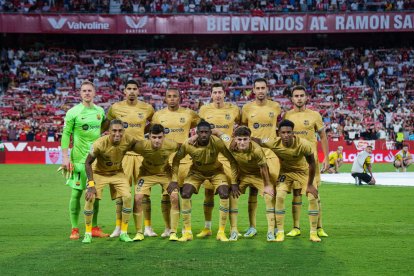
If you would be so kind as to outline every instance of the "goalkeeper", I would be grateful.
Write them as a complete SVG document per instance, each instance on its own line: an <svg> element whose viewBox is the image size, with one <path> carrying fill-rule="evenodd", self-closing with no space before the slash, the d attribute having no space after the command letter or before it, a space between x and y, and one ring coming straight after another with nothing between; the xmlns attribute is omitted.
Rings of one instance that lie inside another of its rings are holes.
<svg viewBox="0 0 414 276"><path fill-rule="evenodd" d="M85 81L81 85L80 94L82 102L69 110L66 114L61 143L62 153L62 167L59 169L67 179L66 184L72 188L71 196L69 206L70 218L72 229L70 239L75 240L79 239L79 235L78 220L80 212L80 200L82 193L86 188L86 184L85 160L88 154L91 144L101 136L101 126L105 119L105 114L103 109L93 103L95 93L95 87L93 83L89 81ZM97 215L99 208L99 201L95 201L92 234L95 237L106 237L109 235L104 233L97 225ZM73 140L73 145L69 158L68 151L71 135Z"/></svg>

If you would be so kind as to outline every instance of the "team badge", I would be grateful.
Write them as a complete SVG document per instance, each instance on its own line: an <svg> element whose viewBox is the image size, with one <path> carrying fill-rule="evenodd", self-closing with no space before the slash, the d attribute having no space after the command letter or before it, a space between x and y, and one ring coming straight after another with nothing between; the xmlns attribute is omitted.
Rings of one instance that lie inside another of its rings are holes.
<svg viewBox="0 0 414 276"><path fill-rule="evenodd" d="M274 118L275 115L274 112L269 112L269 116L270 118Z"/></svg>
<svg viewBox="0 0 414 276"><path fill-rule="evenodd" d="M180 118L180 123L185 123L185 118L183 117Z"/></svg>
<svg viewBox="0 0 414 276"><path fill-rule="evenodd" d="M138 117L139 119L143 119L144 118L144 114L142 113L138 113Z"/></svg>
<svg viewBox="0 0 414 276"><path fill-rule="evenodd" d="M97 120L101 120L101 115L99 114L97 114Z"/></svg>
<svg viewBox="0 0 414 276"><path fill-rule="evenodd" d="M309 120L304 120L304 125L308 126L309 124Z"/></svg>
<svg viewBox="0 0 414 276"><path fill-rule="evenodd" d="M225 118L226 120L230 120L231 119L230 114L225 114Z"/></svg>

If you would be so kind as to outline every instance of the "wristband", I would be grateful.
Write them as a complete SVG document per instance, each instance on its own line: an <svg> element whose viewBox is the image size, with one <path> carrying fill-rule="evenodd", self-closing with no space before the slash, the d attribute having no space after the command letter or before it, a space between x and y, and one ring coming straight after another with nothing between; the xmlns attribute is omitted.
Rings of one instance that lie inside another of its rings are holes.
<svg viewBox="0 0 414 276"><path fill-rule="evenodd" d="M88 188L91 187L95 187L95 182L92 180L90 180L90 182L89 180L87 184Z"/></svg>

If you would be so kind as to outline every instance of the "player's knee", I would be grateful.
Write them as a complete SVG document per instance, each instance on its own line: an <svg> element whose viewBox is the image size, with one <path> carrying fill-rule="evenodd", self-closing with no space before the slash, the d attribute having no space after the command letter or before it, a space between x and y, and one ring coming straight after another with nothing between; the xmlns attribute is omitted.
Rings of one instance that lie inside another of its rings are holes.
<svg viewBox="0 0 414 276"><path fill-rule="evenodd" d="M258 189L254 188L255 187L250 187L249 196L257 196L258 194Z"/></svg>
<svg viewBox="0 0 414 276"><path fill-rule="evenodd" d="M122 197L123 205L125 207L129 207L127 208L131 207L132 203L132 196L130 195L126 195Z"/></svg>
<svg viewBox="0 0 414 276"><path fill-rule="evenodd" d="M150 196L148 195L143 195L143 200L145 200L145 202L150 203L151 201Z"/></svg>
<svg viewBox="0 0 414 276"><path fill-rule="evenodd" d="M170 197L171 205L177 207L178 207L179 201L178 192L175 192L171 193Z"/></svg>
<svg viewBox="0 0 414 276"><path fill-rule="evenodd" d="M219 187L218 187L217 191L219 195L220 199L228 199L229 197L229 190L228 186L224 185L223 185Z"/></svg>
<svg viewBox="0 0 414 276"><path fill-rule="evenodd" d="M144 195L142 194L135 194L134 199L134 203L136 206L141 205L142 205L142 203Z"/></svg>
<svg viewBox="0 0 414 276"><path fill-rule="evenodd" d="M301 196L301 189L293 189L293 196L297 197L295 196Z"/></svg>
<svg viewBox="0 0 414 276"><path fill-rule="evenodd" d="M190 184L184 184L183 189L182 187L181 197L184 199L190 199L193 193L193 191L194 187Z"/></svg>

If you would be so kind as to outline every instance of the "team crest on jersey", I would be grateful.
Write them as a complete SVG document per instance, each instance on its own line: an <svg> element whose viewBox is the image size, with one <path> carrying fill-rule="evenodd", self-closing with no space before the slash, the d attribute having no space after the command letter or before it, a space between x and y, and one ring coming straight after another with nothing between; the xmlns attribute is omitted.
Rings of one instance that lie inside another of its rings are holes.
<svg viewBox="0 0 414 276"><path fill-rule="evenodd" d="M144 118L144 114L142 113L138 113L138 117L139 119L143 119Z"/></svg>
<svg viewBox="0 0 414 276"><path fill-rule="evenodd" d="M269 112L269 116L270 118L274 118L275 115L274 112Z"/></svg>
<svg viewBox="0 0 414 276"><path fill-rule="evenodd" d="M225 114L225 118L226 120L230 120L231 118L230 114Z"/></svg>
<svg viewBox="0 0 414 276"><path fill-rule="evenodd" d="M180 123L185 123L185 118L183 117L180 118Z"/></svg>
<svg viewBox="0 0 414 276"><path fill-rule="evenodd" d="M101 115L99 114L97 114L97 120L101 120Z"/></svg>
<svg viewBox="0 0 414 276"><path fill-rule="evenodd" d="M308 126L309 124L309 120L304 120L304 125Z"/></svg>

